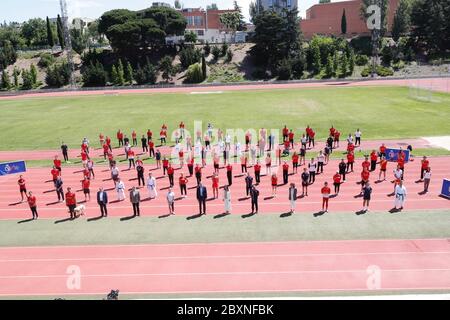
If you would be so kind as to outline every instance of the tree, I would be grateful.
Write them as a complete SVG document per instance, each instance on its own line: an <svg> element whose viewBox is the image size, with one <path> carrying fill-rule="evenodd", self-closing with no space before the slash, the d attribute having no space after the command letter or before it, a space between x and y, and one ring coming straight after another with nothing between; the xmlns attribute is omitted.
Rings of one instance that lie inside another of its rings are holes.
<svg viewBox="0 0 450 320"><path fill-rule="evenodd" d="M189 47L183 48L179 53L179 57L181 65L184 69L188 68L191 65L200 61L201 57L201 55L200 50L194 48L194 47L190 46Z"/></svg>
<svg viewBox="0 0 450 320"><path fill-rule="evenodd" d="M182 14L173 8L159 7L154 7L137 12L124 9L112 10L104 13L99 20L98 29L99 32L106 35L113 49L120 52L124 56L135 55L144 50L152 50L165 45L166 36L177 35L183 35L186 27L186 21Z"/></svg>
<svg viewBox="0 0 450 320"><path fill-rule="evenodd" d="M282 15L273 11L264 11L255 17L255 33L253 41L256 43L251 49L250 53L257 65L269 67L273 72L281 60L290 58L298 55L301 51L301 35L299 27L298 10L285 10Z"/></svg>
<svg viewBox="0 0 450 320"><path fill-rule="evenodd" d="M249 8L250 22L254 23L254 21L256 17L258 14L257 3L255 1L251 1L249 5Z"/></svg>
<svg viewBox="0 0 450 320"><path fill-rule="evenodd" d="M355 65L355 54L353 49L351 48L350 47L348 58L348 74L351 76L353 74Z"/></svg>
<svg viewBox="0 0 450 320"><path fill-rule="evenodd" d="M218 10L218 7L216 3L212 3L211 5L207 5L207 10Z"/></svg>
<svg viewBox="0 0 450 320"><path fill-rule="evenodd" d="M60 64L56 64L47 68L47 71L45 81L48 87L56 87L58 88L69 84L71 75L71 70L69 65L65 60L64 62Z"/></svg>
<svg viewBox="0 0 450 320"><path fill-rule="evenodd" d="M220 56L222 51L221 50L218 46L213 46L211 50L211 52L213 56L214 60L218 60Z"/></svg>
<svg viewBox="0 0 450 320"><path fill-rule="evenodd" d="M30 71L23 69L22 72L22 80L23 78L22 89L24 90L28 90L33 89L33 79Z"/></svg>
<svg viewBox="0 0 450 320"><path fill-rule="evenodd" d="M13 72L13 78L14 86L16 90L19 88L19 82L20 70L16 67L14 67Z"/></svg>
<svg viewBox="0 0 450 320"><path fill-rule="evenodd" d="M292 74L292 67L290 61L287 59L283 59L280 63L277 69L278 80L288 80L291 78Z"/></svg>
<svg viewBox="0 0 450 320"><path fill-rule="evenodd" d="M333 58L330 54L327 59L327 63L325 67L325 76L326 78L330 78L333 77L334 73L333 66Z"/></svg>
<svg viewBox="0 0 450 320"><path fill-rule="evenodd" d="M184 40L186 43L190 43L195 44L197 41L197 34L195 32L191 31L188 32L184 34Z"/></svg>
<svg viewBox="0 0 450 320"><path fill-rule="evenodd" d="M225 12L219 16L220 23L227 29L229 29L225 32L227 33L231 31L233 41L234 41L236 33L236 32L241 25L241 16L239 12Z"/></svg>
<svg viewBox="0 0 450 320"><path fill-rule="evenodd" d="M47 29L47 44L51 47L55 46L54 45L54 37L52 28L48 16L46 17Z"/></svg>
<svg viewBox="0 0 450 320"><path fill-rule="evenodd" d="M118 79L118 74L116 65L113 65L111 70L111 74L110 79L112 84L114 85L118 85L119 80Z"/></svg>
<svg viewBox="0 0 450 320"><path fill-rule="evenodd" d="M58 14L57 19L57 33L59 44L64 51L65 46L64 31L61 17Z"/></svg>
<svg viewBox="0 0 450 320"><path fill-rule="evenodd" d="M393 39L397 42L401 36L405 35L409 32L410 26L410 17L411 11L410 0L401 0L397 9L395 13L392 28L392 35Z"/></svg>
<svg viewBox="0 0 450 320"><path fill-rule="evenodd" d="M75 52L81 55L88 46L88 36L79 29L74 28L70 30L71 36L72 47Z"/></svg>
<svg viewBox="0 0 450 320"><path fill-rule="evenodd" d="M31 64L30 69L30 74L32 82L33 87L36 86L37 82L37 70L34 64Z"/></svg>
<svg viewBox="0 0 450 320"><path fill-rule="evenodd" d="M206 79L207 75L207 67L206 62L205 55L202 55L202 74L204 79Z"/></svg>
<svg viewBox="0 0 450 320"><path fill-rule="evenodd" d="M130 62L128 60L127 66L125 72L125 81L131 85L133 84L133 79L134 71L132 66Z"/></svg>
<svg viewBox="0 0 450 320"><path fill-rule="evenodd" d="M36 19L31 19L22 24L21 33L25 40L28 46L43 46L47 44L47 37L46 24L44 20L40 18L34 18Z"/></svg>
<svg viewBox="0 0 450 320"><path fill-rule="evenodd" d="M9 40L4 40L0 45L0 70L5 69L10 65L15 63L17 59L17 54L12 44Z"/></svg>
<svg viewBox="0 0 450 320"><path fill-rule="evenodd" d="M199 83L204 81L204 78L202 72L201 67L199 63L195 63L189 67L186 73L186 82L189 83Z"/></svg>
<svg viewBox="0 0 450 320"><path fill-rule="evenodd" d="M341 20L341 32L343 35L347 34L347 26L346 13L344 8L343 11L343 12Z"/></svg>
<svg viewBox="0 0 450 320"><path fill-rule="evenodd" d="M11 88L11 84L10 80L9 75L6 70L3 70L1 77L0 85L0 89L9 90Z"/></svg>
<svg viewBox="0 0 450 320"><path fill-rule="evenodd" d="M83 80L83 85L87 87L99 86L105 86L107 81L107 75L102 64L97 61L95 64L91 61L90 65L85 68L82 74Z"/></svg>
<svg viewBox="0 0 450 320"><path fill-rule="evenodd" d="M125 83L125 73L123 64L121 60L122 59L119 59L117 69L117 83L119 86L123 86Z"/></svg>
<svg viewBox="0 0 450 320"><path fill-rule="evenodd" d="M182 8L181 4L179 0L175 0L174 3L174 7L177 9L181 9Z"/></svg>
<svg viewBox="0 0 450 320"><path fill-rule="evenodd" d="M159 69L162 73L162 77L166 82L171 81L173 77L176 73L176 70L172 64L172 59L170 56L166 55L160 60Z"/></svg>
<svg viewBox="0 0 450 320"><path fill-rule="evenodd" d="M320 49L318 45L314 44L312 44L310 49L312 53L312 70L314 74L316 74L320 73L322 66Z"/></svg>
<svg viewBox="0 0 450 320"><path fill-rule="evenodd" d="M338 76L340 77L344 77L347 75L348 69L347 70L348 64L348 60L346 54L342 54L340 58L339 68L339 72Z"/></svg>

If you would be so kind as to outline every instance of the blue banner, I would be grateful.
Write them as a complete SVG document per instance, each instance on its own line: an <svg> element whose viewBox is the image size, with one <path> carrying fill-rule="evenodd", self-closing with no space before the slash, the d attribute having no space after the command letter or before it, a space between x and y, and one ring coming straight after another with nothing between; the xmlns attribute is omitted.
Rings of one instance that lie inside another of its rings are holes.
<svg viewBox="0 0 450 320"><path fill-rule="evenodd" d="M26 172L26 166L25 161L15 161L17 162L1 163L0 164L0 176L8 175L11 174L15 174L19 173Z"/></svg>
<svg viewBox="0 0 450 320"><path fill-rule="evenodd" d="M398 160L398 156L400 152L400 149L396 149L386 148L386 160L395 162ZM410 154L409 150L402 150L405 156L405 163L409 162Z"/></svg>
<svg viewBox="0 0 450 320"><path fill-rule="evenodd" d="M441 194L441 196L445 197L450 199L450 180L444 179L443 182Z"/></svg>

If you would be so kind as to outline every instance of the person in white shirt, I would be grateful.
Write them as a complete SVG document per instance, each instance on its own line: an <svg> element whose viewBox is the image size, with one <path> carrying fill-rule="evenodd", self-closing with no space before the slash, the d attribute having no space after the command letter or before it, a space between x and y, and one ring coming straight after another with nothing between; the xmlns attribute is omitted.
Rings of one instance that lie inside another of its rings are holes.
<svg viewBox="0 0 450 320"><path fill-rule="evenodd" d="M394 193L396 187L402 180L403 172L398 165L397 168L393 171L394 175Z"/></svg>
<svg viewBox="0 0 450 320"><path fill-rule="evenodd" d="M311 161L308 166L309 172L309 183L311 184L315 182L315 177L317 164L314 162L314 158L312 158Z"/></svg>
<svg viewBox="0 0 450 320"><path fill-rule="evenodd" d="M225 209L225 214L230 214L231 212L231 191L229 190L229 186L225 186L224 189L223 194L223 198Z"/></svg>
<svg viewBox="0 0 450 320"><path fill-rule="evenodd" d="M125 198L125 186L123 182L124 181L119 180L116 186L116 190L118 195L118 199L119 201L123 201Z"/></svg>
<svg viewBox="0 0 450 320"><path fill-rule="evenodd" d="M237 142L235 148L235 156L239 158L242 156L241 146L240 142Z"/></svg>
<svg viewBox="0 0 450 320"><path fill-rule="evenodd" d="M169 208L169 212L172 216L173 215L175 214L174 209L175 195L172 189L173 188L169 188L169 190L166 197L168 204Z"/></svg>
<svg viewBox="0 0 450 320"><path fill-rule="evenodd" d="M353 143L353 138L351 134L349 134L347 140L347 142L350 143L348 144Z"/></svg>
<svg viewBox="0 0 450 320"><path fill-rule="evenodd" d="M355 133L355 146L360 146L361 144L361 137L362 133L359 128L358 128L356 132Z"/></svg>
<svg viewBox="0 0 450 320"><path fill-rule="evenodd" d="M147 181L147 189L149 194L149 198L152 199L156 198L157 195L156 180L152 175L152 173L149 173L149 177Z"/></svg>
<svg viewBox="0 0 450 320"><path fill-rule="evenodd" d="M325 156L322 151L320 151L317 157L317 165L318 163L317 170L317 174L319 173L323 173L323 167L325 159Z"/></svg>
<svg viewBox="0 0 450 320"><path fill-rule="evenodd" d="M431 169L432 168L428 167L424 174L424 191L422 192L427 193L428 191L428 190L431 178Z"/></svg>
<svg viewBox="0 0 450 320"><path fill-rule="evenodd" d="M225 147L228 149L226 150L231 150L231 137L228 133L225 138Z"/></svg>
<svg viewBox="0 0 450 320"><path fill-rule="evenodd" d="M406 199L407 193L406 187L404 186L402 181L400 181L400 182L395 188L395 203L394 203L396 211L397 210L402 210Z"/></svg>
<svg viewBox="0 0 450 320"><path fill-rule="evenodd" d="M253 143L250 148L251 160L251 165L253 166L256 162L257 154L257 150L255 145Z"/></svg>

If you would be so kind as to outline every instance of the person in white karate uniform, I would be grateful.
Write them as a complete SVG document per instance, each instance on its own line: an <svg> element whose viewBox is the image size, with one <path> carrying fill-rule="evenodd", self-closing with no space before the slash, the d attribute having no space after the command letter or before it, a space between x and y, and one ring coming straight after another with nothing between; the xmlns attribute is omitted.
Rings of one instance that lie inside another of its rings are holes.
<svg viewBox="0 0 450 320"><path fill-rule="evenodd" d="M124 181L119 180L116 186L116 190L118 194L118 199L119 201L123 201L125 198L125 186L123 182Z"/></svg>
<svg viewBox="0 0 450 320"><path fill-rule="evenodd" d="M394 203L396 211L397 210L402 210L405 202L406 201L407 191L405 186L404 186L402 181L400 181L400 182L395 188L395 203Z"/></svg>
<svg viewBox="0 0 450 320"><path fill-rule="evenodd" d="M147 187L150 199L156 198L157 196L157 191L156 180L152 175L152 173L149 173L149 177L147 181Z"/></svg>

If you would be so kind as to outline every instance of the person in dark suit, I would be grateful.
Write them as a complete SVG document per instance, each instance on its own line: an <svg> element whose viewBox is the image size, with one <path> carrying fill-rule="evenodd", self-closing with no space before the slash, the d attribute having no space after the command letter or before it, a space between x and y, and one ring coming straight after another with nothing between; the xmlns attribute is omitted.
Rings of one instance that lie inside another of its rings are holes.
<svg viewBox="0 0 450 320"><path fill-rule="evenodd" d="M102 217L107 217L107 212L108 196L106 191L101 187L100 187L97 193L97 202L100 208Z"/></svg>
<svg viewBox="0 0 450 320"><path fill-rule="evenodd" d="M294 183L291 183L289 190L289 198L288 196L290 203L290 212L291 214L295 212L296 203L297 197L297 189Z"/></svg>
<svg viewBox="0 0 450 320"><path fill-rule="evenodd" d="M200 182L197 188L197 199L199 203L199 207L200 215L205 214L206 216L206 207L207 191L206 187L203 186ZM203 211L202 209L203 207Z"/></svg>
<svg viewBox="0 0 450 320"><path fill-rule="evenodd" d="M249 176L251 175L247 173L246 178L245 176L246 189L246 193L247 197L248 197L251 191L251 189L253 185L253 177Z"/></svg>
<svg viewBox="0 0 450 320"><path fill-rule="evenodd" d="M139 189L138 189L135 187L134 186L130 192L130 202L132 203L134 216L140 216L140 194Z"/></svg>
<svg viewBox="0 0 450 320"><path fill-rule="evenodd" d="M257 214L258 212L258 202L259 192L254 185L253 187L252 185L250 192L251 201L252 207L252 212L250 213L254 214L253 213Z"/></svg>

